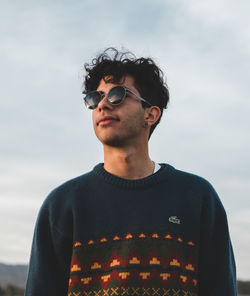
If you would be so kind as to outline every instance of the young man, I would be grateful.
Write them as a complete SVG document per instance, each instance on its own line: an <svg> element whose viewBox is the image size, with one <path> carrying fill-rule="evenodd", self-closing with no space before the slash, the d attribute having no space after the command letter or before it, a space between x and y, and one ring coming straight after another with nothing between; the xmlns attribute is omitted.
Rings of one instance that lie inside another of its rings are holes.
<svg viewBox="0 0 250 296"><path fill-rule="evenodd" d="M160 70L151 59L130 57L113 49L108 49L90 64L84 65L87 72L85 80L85 105L92 110L94 130L104 149L104 164L99 164L90 172L67 182L53 190L42 205L36 225L33 241L26 292L26 296L53 296L57 295L82 296L136 295L155 296L233 296L237 295L234 258L229 235L225 211L217 194L209 182L199 176L178 170L166 163L156 164L150 158L148 152L148 141L152 132L160 120L164 108L166 108L169 100L169 93Z"/></svg>

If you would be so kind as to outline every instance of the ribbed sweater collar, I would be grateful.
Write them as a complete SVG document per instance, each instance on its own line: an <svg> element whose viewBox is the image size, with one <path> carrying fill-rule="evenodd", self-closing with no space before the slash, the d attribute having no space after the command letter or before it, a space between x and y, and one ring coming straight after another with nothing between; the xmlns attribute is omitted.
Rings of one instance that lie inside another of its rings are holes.
<svg viewBox="0 0 250 296"><path fill-rule="evenodd" d="M154 174L151 175L144 178L134 180L130 180L119 177L108 172L104 169L103 164L104 163L99 163L99 164L95 166L92 172L97 176L103 180L103 181L116 186L121 187L125 189L134 189L153 186L153 185L158 184L166 180L169 175L173 173L174 169L174 167L168 164L160 164L162 167L159 171Z"/></svg>

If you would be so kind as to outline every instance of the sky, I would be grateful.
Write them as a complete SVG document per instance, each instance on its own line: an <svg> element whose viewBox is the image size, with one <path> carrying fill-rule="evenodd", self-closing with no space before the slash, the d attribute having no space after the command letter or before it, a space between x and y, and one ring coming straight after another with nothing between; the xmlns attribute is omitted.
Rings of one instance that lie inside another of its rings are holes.
<svg viewBox="0 0 250 296"><path fill-rule="evenodd" d="M208 1L192 0L140 0L134 1L94 0L16 1L0 0L0 77L1 85L0 108L0 229L1 236L0 262L12 264L28 264L31 244L36 218L41 204L50 191L67 180L91 170L98 163L103 161L102 145L97 140L93 131L90 111L85 109L81 95L85 64L108 47L113 46L121 50L130 50L137 56L152 57L163 71L170 91L170 103L159 125L150 139L150 157L155 161L168 163L179 169L200 175L208 180L217 191L226 210L237 267L238 279L250 280L250 155L249 127L250 123L249 77L250 61L250 22L249 18L250 4L249 0L212 0Z"/></svg>

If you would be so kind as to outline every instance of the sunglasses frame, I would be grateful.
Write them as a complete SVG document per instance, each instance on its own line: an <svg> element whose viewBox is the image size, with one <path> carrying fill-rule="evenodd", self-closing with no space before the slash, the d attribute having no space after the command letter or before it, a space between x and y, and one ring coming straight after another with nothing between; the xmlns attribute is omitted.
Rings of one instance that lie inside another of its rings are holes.
<svg viewBox="0 0 250 296"><path fill-rule="evenodd" d="M153 106L149 102L141 97L133 91L125 86L117 85L110 89L107 95L107 101L113 106L117 106L123 103L123 102L126 97L126 91L130 92L132 94L139 100L145 103L150 106ZM102 100L105 95L106 94L102 91L99 91L95 90L90 92L84 97L84 101L87 108L92 110L96 109L100 101ZM121 102L114 104L112 104L109 100L109 94L114 88L118 88L116 87L122 88L125 90L124 95L121 99ZM87 96L93 93L98 93L100 99L98 103L94 108L90 107L90 106L86 101Z"/></svg>

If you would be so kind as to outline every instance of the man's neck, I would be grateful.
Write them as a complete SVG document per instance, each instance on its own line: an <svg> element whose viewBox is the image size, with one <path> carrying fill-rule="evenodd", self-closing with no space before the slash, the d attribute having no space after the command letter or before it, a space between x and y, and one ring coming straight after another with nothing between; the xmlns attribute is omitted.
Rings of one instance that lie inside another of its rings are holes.
<svg viewBox="0 0 250 296"><path fill-rule="evenodd" d="M140 149L134 147L118 148L114 147L104 146L104 169L110 173L125 179L139 179L144 178L152 174L154 170L154 162L150 159L147 146L144 150L140 147Z"/></svg>

